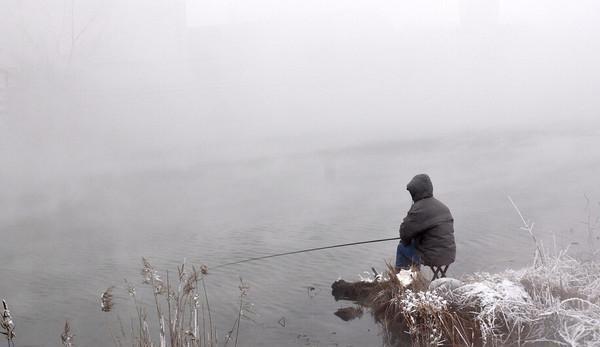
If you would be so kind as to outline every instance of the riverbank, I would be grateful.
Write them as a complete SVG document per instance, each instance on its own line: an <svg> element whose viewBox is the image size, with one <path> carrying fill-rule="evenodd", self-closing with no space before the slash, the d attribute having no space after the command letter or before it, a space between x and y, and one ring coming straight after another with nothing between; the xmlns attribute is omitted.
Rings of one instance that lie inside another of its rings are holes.
<svg viewBox="0 0 600 347"><path fill-rule="evenodd" d="M562 346L592 346L600 342L600 265L597 261L576 259L562 252L552 256L538 255L530 266L517 270L508 270L494 274L483 272L464 276L461 280L445 278L428 283L420 272L413 272L414 282L402 284L397 275L390 270L381 279L371 278L349 285L361 289L353 293L346 289L345 294L355 294L354 299L348 295L344 299L349 299L368 309L383 328L388 340L392 345L402 340L409 340L416 346L446 345L450 346L513 345L540 344ZM334 284L334 291L341 286L339 281Z"/></svg>

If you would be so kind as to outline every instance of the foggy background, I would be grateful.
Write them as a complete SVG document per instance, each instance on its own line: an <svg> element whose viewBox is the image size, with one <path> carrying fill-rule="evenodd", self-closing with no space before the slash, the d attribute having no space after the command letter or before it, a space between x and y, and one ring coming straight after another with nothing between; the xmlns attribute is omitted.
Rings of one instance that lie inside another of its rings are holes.
<svg viewBox="0 0 600 347"><path fill-rule="evenodd" d="M170 162L259 155L276 151L356 144L374 140L420 138L450 132L475 132L491 128L525 126L539 129L554 125L585 130L596 124L599 102L594 93L599 84L600 6L597 2L533 1L399 1L215 1L3 1L0 5L0 94L4 166L22 168L28 172L41 169L64 171L99 165L137 161L149 156Z"/></svg>
<svg viewBox="0 0 600 347"><path fill-rule="evenodd" d="M505 196L511 194L547 245L571 246L574 252L594 249L597 240L588 236L581 220L599 214L600 136L600 2L540 0L476 1L223 0L148 0L28 1L0 0L0 253L0 297L6 297L16 318L19 345L41 346L55 343L66 318L74 320L78 345L105 346L107 320L96 306L99 292L125 278L138 282L140 257L149 257L158 268L171 270L185 258L194 263L212 265L256 256L338 243L397 236L398 226L411 203L404 186L416 173L429 172L439 198L450 206L456 221L458 256L450 275L523 267L531 261L532 243ZM329 285L337 278L355 279L357 274L394 257L395 244L389 243L248 264L212 275L208 283L220 329L228 328L234 317L239 274L251 284L251 298L260 314L255 325L243 325L240 335L248 345L301 345L306 341L374 346L382 340L371 317L345 324L331 314L338 306L329 295ZM316 287L320 295L306 298L307 285ZM283 315L289 320L286 330L276 324Z"/></svg>

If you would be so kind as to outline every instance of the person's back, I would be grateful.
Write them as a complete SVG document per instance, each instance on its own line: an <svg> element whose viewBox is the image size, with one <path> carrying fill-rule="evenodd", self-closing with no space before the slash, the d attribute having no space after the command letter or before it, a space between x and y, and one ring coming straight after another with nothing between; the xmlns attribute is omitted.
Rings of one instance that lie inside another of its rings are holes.
<svg viewBox="0 0 600 347"><path fill-rule="evenodd" d="M436 266L450 264L455 261L456 249L454 237L453 218L447 206L433 197L433 186L429 177L423 173L414 177L406 187L413 199L413 204L408 212L400 227L401 242L398 248L396 266L400 268L406 267L412 263L419 263Z"/></svg>

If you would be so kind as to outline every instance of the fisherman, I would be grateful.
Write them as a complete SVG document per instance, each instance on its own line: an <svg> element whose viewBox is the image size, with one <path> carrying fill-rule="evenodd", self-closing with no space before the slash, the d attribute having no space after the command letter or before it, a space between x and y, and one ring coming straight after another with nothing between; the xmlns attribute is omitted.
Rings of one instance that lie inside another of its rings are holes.
<svg viewBox="0 0 600 347"><path fill-rule="evenodd" d="M402 223L399 231L401 240L397 248L396 261L396 270L407 269L412 265L442 266L451 264L455 261L456 249L453 225L453 218L447 206L433 197L433 186L428 174L418 174L408 183L407 188L411 195L413 203Z"/></svg>

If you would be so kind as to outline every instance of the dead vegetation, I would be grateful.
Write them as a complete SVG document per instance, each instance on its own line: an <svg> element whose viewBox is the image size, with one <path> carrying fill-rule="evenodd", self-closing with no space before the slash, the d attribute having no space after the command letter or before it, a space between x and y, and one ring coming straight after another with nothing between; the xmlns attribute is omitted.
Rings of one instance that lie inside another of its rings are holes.
<svg viewBox="0 0 600 347"><path fill-rule="evenodd" d="M15 330L15 325L12 318L10 311L7 304L5 300L2 300L2 313L0 319L0 327L2 330L0 333L6 336L9 346L14 346L14 338L16 337Z"/></svg>
<svg viewBox="0 0 600 347"><path fill-rule="evenodd" d="M65 321L65 326L64 324L63 332L61 335L61 343L66 347L70 347L74 346L73 340L75 336L71 333L71 329L70 325L68 321Z"/></svg>
<svg viewBox="0 0 600 347"><path fill-rule="evenodd" d="M566 251L555 251L551 256L538 241L533 231L534 224L526 220L514 202L509 197L511 203L518 213L523 225L521 229L528 232L535 244L535 255L531 266L520 270L507 270L498 274L478 273L468 276L459 281L452 279L440 279L428 285L420 274L415 275L412 283L403 286L391 266L379 281L371 279L353 283L338 280L334 285L334 294L342 294L340 298L354 301L369 309L377 321L381 323L392 344L396 341L407 339L415 346L496 346L517 345L600 346L600 264L592 259L581 260L568 256ZM450 286L438 285L446 281Z"/></svg>
<svg viewBox="0 0 600 347"><path fill-rule="evenodd" d="M149 289L154 304L144 304L144 300L139 297L138 289L129 282L125 281L124 291L132 299L136 314L136 318L131 320L130 326L127 330L117 315L119 326L119 333L115 334L111 331L114 346L155 347L205 347L238 345L240 324L252 311L252 307L246 300L249 287L240 277L239 311L232 328L219 340L213 318L205 282L205 278L208 274L208 269L204 264L198 269L193 266L189 267L184 263L178 266L175 281L170 276L169 272L162 274L146 259L142 257L142 284ZM100 309L104 312L112 312L115 306L114 293L120 287L110 286L100 296ZM69 347L75 346L71 325L66 321L60 338L63 345Z"/></svg>
<svg viewBox="0 0 600 347"><path fill-rule="evenodd" d="M464 278L460 286L452 289L437 288L430 291L419 272L412 283L406 286L399 281L392 269L385 274L380 281L367 281L355 282L357 290L352 291L353 283L339 281L332 287L343 287L344 299L351 300L368 309L381 325L391 343L409 339L414 346L496 346L538 344L562 346L596 346L600 340L600 264L593 262L582 262L561 253L555 256L546 256L543 262L537 258L531 266L518 271L510 270L497 274L479 273Z"/></svg>

